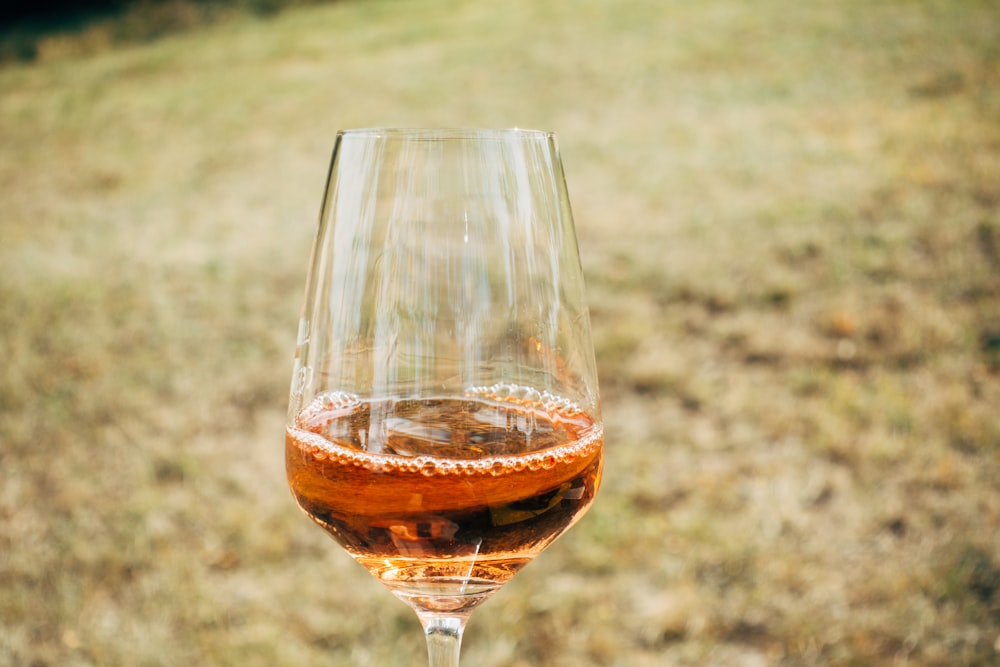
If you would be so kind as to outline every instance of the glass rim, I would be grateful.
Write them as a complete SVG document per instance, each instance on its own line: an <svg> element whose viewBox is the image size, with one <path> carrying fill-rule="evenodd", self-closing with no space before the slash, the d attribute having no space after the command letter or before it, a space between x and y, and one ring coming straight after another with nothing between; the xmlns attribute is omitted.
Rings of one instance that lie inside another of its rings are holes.
<svg viewBox="0 0 1000 667"><path fill-rule="evenodd" d="M338 138L358 137L363 138L388 138L426 140L459 139L471 139L480 138L493 139L512 136L522 136L526 138L554 139L556 134L552 131L517 127L503 128L455 127L397 127L387 126L383 127L351 128L339 130L337 134Z"/></svg>

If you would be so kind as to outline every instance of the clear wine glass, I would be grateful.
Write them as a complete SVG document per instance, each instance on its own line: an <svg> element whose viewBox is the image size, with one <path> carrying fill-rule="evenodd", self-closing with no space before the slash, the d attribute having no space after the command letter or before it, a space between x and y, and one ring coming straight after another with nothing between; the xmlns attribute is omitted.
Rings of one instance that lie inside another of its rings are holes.
<svg viewBox="0 0 1000 667"><path fill-rule="evenodd" d="M462 633L470 613L576 521L594 501L602 472L603 430L582 271L562 167L554 134L528 130L433 129L358 129L338 133L312 256L297 344L286 435L286 477L300 508L394 594L415 610L425 630L431 667L457 667Z"/></svg>

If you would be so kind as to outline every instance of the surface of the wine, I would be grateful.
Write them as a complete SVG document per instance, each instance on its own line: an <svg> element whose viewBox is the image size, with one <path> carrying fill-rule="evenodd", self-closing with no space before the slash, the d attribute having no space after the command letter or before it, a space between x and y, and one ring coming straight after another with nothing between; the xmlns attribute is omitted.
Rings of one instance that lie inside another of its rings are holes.
<svg viewBox="0 0 1000 667"><path fill-rule="evenodd" d="M286 466L290 486L301 508L401 598L445 609L464 609L475 605L501 585L571 525L592 503L601 477L603 434L600 424L567 401L536 392L494 392L484 388L462 397L406 400L361 400L341 392L321 395L301 412L286 434Z"/></svg>

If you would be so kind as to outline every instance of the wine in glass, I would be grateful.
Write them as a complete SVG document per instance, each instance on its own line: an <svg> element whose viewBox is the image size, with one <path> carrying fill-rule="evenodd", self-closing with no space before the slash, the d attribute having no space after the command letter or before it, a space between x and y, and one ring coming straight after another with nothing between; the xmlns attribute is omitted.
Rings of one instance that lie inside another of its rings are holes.
<svg viewBox="0 0 1000 667"><path fill-rule="evenodd" d="M365 129L338 133L309 272L297 344L286 435L286 477L299 506L367 570L416 611L426 632L431 667L457 667L462 631L471 612L581 517L594 500L602 474L603 431L590 327L576 237L556 140L551 133L525 130Z"/></svg>

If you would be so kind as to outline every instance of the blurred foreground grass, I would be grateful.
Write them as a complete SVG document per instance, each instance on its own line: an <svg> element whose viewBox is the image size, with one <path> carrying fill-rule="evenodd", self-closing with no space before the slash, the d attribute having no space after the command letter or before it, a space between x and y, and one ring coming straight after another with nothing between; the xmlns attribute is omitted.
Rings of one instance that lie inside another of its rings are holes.
<svg viewBox="0 0 1000 667"><path fill-rule="evenodd" d="M587 518L472 618L463 654L468 665L969 665L1000 665L1000 9L991 1L780 2L395 2L376 0L294 9L267 20L240 16L185 34L79 57L70 39L37 63L0 71L0 665L413 665L423 661L422 637L413 616L298 513L283 483L283 413L306 260L335 129L363 125L539 126L559 132L589 283L608 433L607 474L600 500Z"/></svg>

